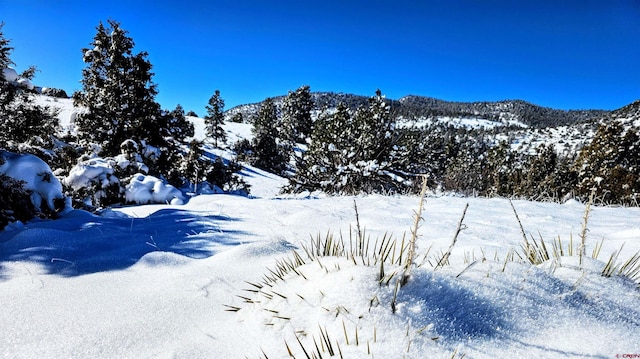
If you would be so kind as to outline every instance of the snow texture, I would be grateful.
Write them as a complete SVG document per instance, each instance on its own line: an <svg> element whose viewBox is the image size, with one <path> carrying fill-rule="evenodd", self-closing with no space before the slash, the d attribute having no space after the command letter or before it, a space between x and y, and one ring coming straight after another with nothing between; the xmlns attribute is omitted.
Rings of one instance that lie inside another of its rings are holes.
<svg viewBox="0 0 640 359"><path fill-rule="evenodd" d="M90 187L94 184L99 184L102 189L112 184L119 183L119 180L114 175L114 167L117 163L113 160L109 160L101 158L94 158L82 162L73 167L67 177L62 181L68 186L76 190L83 188Z"/></svg>
<svg viewBox="0 0 640 359"><path fill-rule="evenodd" d="M185 203L181 192L173 186L166 184L161 180L155 177L138 173L139 174L134 175L126 187L125 193L126 201L132 203L140 204L159 203L168 203L178 205Z"/></svg>

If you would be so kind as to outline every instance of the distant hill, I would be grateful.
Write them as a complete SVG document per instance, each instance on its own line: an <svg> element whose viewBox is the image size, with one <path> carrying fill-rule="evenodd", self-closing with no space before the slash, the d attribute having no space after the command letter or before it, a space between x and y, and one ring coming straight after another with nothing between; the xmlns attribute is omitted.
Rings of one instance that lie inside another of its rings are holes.
<svg viewBox="0 0 640 359"><path fill-rule="evenodd" d="M613 112L602 110L560 110L540 106L521 100L509 100L494 102L456 102L437 99L429 97L409 95L396 100L391 99L387 100L395 117L407 120L416 119L425 119L442 117L459 118L473 118L504 122L517 122L533 128L542 128L566 125L608 117ZM312 96L317 110L335 108L340 102L353 109L368 103L369 97L357 95L331 92L313 92ZM237 113L241 113L245 121L250 120L259 110L261 103L253 103L234 107L225 112L228 120ZM285 96L272 97L277 106L280 106Z"/></svg>

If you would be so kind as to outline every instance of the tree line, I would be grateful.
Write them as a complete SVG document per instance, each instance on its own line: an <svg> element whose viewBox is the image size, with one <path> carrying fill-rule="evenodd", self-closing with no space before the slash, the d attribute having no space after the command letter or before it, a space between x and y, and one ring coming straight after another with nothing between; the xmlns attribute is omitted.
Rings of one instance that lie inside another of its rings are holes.
<svg viewBox="0 0 640 359"><path fill-rule="evenodd" d="M251 144L246 141L235 146L240 157L256 166L289 178L289 183L283 190L285 192L322 191L331 194L358 194L358 193L413 193L425 175L431 188L468 195L513 197L529 199L560 201L572 197L585 201L592 196L601 203L636 205L640 193L640 141L637 127L624 118L637 118L640 101L594 123L595 133L591 139L585 141L577 151L564 151L546 143L522 149L497 135L509 134L509 130L457 127L447 123L428 123L415 126L415 121L399 121L392 111L393 102L384 98L379 90L364 103L360 102L355 108L339 101L335 107L320 108L311 100L312 96L307 85L284 97L281 108L276 107L272 98L263 102L252 121L256 137ZM293 113L303 120L293 123L287 120ZM303 137L291 137L290 132L299 132ZM299 131L295 129L295 123L304 127ZM319 113L314 121L311 112Z"/></svg>

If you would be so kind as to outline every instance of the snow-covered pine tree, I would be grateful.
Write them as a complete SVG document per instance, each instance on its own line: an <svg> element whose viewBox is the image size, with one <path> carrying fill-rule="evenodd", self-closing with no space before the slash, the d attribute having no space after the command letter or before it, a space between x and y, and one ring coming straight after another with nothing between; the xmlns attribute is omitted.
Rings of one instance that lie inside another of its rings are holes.
<svg viewBox="0 0 640 359"><path fill-rule="evenodd" d="M294 91L289 91L288 95L283 100L279 125L279 130L282 148L285 154L289 155L289 161L294 167L294 172L302 169L303 164L301 151L296 151L297 144L302 144L306 145L307 140L311 135L313 123L311 115L314 105L310 92L310 86L303 86Z"/></svg>
<svg viewBox="0 0 640 359"><path fill-rule="evenodd" d="M583 198L587 198L593 189L597 197L601 201L614 203L631 204L637 205L637 201L640 194L640 137L636 129L632 127L625 128L621 122L616 120L600 125L592 141L582 149L574 165L574 169L578 175L577 194Z"/></svg>
<svg viewBox="0 0 640 359"><path fill-rule="evenodd" d="M489 147L487 143L479 139L466 135L462 135L455 141L455 149L450 152L454 155L447 159L447 166L444 174L443 183L445 189L458 192L472 195L485 194L487 190L490 186L487 154Z"/></svg>
<svg viewBox="0 0 640 359"><path fill-rule="evenodd" d="M118 154L122 143L129 139L161 149L166 146L165 137L168 131L161 126L161 112L159 104L154 100L157 93L156 85L152 81L151 63L147 59L148 54L144 51L133 55L134 42L126 30L122 29L119 23L109 19L106 27L102 22L96 28L97 32L89 48L82 49L84 62L88 65L82 71L82 90L73 94L74 104L86 108L87 112L78 115L76 121L78 140L85 144L95 143L102 146L102 156L113 156Z"/></svg>
<svg viewBox="0 0 640 359"><path fill-rule="evenodd" d="M14 151L19 151L18 146L26 143L37 146L49 146L52 142L52 137L55 133L58 126L56 113L48 108L36 105L27 85L35 73L35 67L31 67L19 75L10 66L14 64L10 57L13 47L10 46L10 40L6 39L2 30L4 23L0 23L0 129L0 148L10 149Z"/></svg>
<svg viewBox="0 0 640 359"><path fill-rule="evenodd" d="M172 139L180 143L185 142L187 138L194 136L195 133L194 124L186 119L185 112L182 106L178 104L175 109L167 113L166 112L167 120L167 125L168 133Z"/></svg>
<svg viewBox="0 0 640 359"><path fill-rule="evenodd" d="M214 147L218 148L220 143L224 143L227 137L226 133L222 127L224 123L224 115L223 113L225 104L220 94L220 90L215 90L214 95L210 98L206 107L207 114L204 118L206 126L206 131L207 137L213 140Z"/></svg>
<svg viewBox="0 0 640 359"><path fill-rule="evenodd" d="M278 142L278 133L276 125L278 121L277 110L276 106L271 98L267 98L262 104L258 113L254 121L254 126L252 130L254 137L252 142L253 154L251 158L251 164L261 169L280 175L284 174L287 167L287 158Z"/></svg>
<svg viewBox="0 0 640 359"><path fill-rule="evenodd" d="M294 91L290 91L283 101L281 122L282 126L282 139L292 143L305 143L307 138L311 136L313 123L311 116L311 112L314 107L314 103L311 97L310 88L307 84Z"/></svg>
<svg viewBox="0 0 640 359"><path fill-rule="evenodd" d="M346 160L351 150L351 146L354 142L353 131L350 111L344 103L339 103L334 113L323 110L315 122L308 150L303 154L302 161L304 165L299 167L294 176L289 179L289 184L284 190L289 192L314 191L319 190L329 193L340 193L343 183L339 176L346 164Z"/></svg>
<svg viewBox="0 0 640 359"><path fill-rule="evenodd" d="M395 122L392 118L390 112L390 108L380 90L378 89L373 97L369 98L369 103L367 107L360 107L356 112L354 117L355 125L359 132L358 141L357 157L365 161L375 161L380 165L388 161L394 137Z"/></svg>
<svg viewBox="0 0 640 359"><path fill-rule="evenodd" d="M396 180L388 174L392 171L389 161L395 138L394 129L394 121L390 114L390 110L379 89L366 106L361 106L352 114L345 104L341 103L333 114L324 113L315 121L309 150L304 158L305 168L291 182L287 190L294 191L319 189L331 193L348 193L396 191L407 184Z"/></svg>

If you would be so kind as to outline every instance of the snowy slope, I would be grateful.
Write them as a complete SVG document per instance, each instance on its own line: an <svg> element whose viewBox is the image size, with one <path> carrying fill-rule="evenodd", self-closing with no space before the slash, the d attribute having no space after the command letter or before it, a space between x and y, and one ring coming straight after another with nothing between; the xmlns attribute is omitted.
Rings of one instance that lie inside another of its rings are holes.
<svg viewBox="0 0 640 359"><path fill-rule="evenodd" d="M0 232L0 326L0 356L15 358L71 357L76 358L201 358L288 357L286 342L297 357L305 357L295 333L306 350L311 350L323 331L327 334L337 356L338 345L344 357L410 358L449 357L454 351L472 358L517 357L609 357L640 352L640 292L632 282L621 277L604 278L598 274L603 263L586 259L580 270L575 256L537 266L503 261L510 248L520 247L521 233L508 201L500 199L427 198L418 246L418 263L431 245L429 260L449 246L465 204L469 203L465 225L451 256L451 265L435 271L428 263L414 270L409 284L398 292L396 314L390 308L395 285L378 285L379 266L356 265L345 257L323 257L316 261L309 260L300 248L313 236L342 232L347 239L350 226L355 232L354 200L358 207L360 223L374 241L386 232L399 239L411 227L418 198L373 196L359 197L294 198L275 196L276 185L257 172L249 180L260 192L271 195L253 199L228 195L202 195L183 206L152 205L118 208L97 216L75 210L57 221L35 221L13 231ZM640 250L640 208L595 208L590 216L587 253L604 238L601 261L625 242L621 260ZM550 241L558 235L565 241L579 233L584 206L572 201L564 205L515 201L515 206L525 229ZM253 284L259 284L279 260L290 258L294 248L307 260L298 269L307 279L292 272L273 282L266 294L257 293ZM398 266L386 265L389 274Z"/></svg>
<svg viewBox="0 0 640 359"><path fill-rule="evenodd" d="M470 358L615 358L640 354L640 290L637 283L623 276L602 277L601 272L610 254L620 249L618 264L640 251L640 208L593 207L589 217L585 257L580 265L578 257L566 254L571 237L577 247L586 206L573 201L562 204L513 201L524 230L536 239L543 238L549 247L556 237L562 239L565 255L534 266L523 262L514 251L521 252L522 234L510 203L503 199L460 198L449 196L427 198L417 244L416 264L406 285L394 293L402 268L398 265L403 234L410 232L419 198L410 196L325 197L277 195L284 179L248 166L241 172L252 186L252 198L229 195L203 195L191 198L185 205L150 205L115 208L96 215L76 210L55 221L38 220L0 232L0 356L10 358L289 358L288 349L299 359L318 350L326 357L365 358L450 358L455 353ZM361 255L308 256L304 248L311 248L310 237L324 239L329 231L337 241L342 233L344 247L366 248ZM450 245L467 202L469 207L448 264L435 270L434 265ZM250 125L228 123L225 128L234 139L250 137ZM353 241L359 224L370 244ZM203 120L193 117L197 138L203 138ZM64 100L50 101L70 110L59 116L71 119L73 111ZM381 268L378 252L392 252ZM591 259L591 253L602 242L599 260ZM228 158L228 153L217 149L214 153Z"/></svg>

